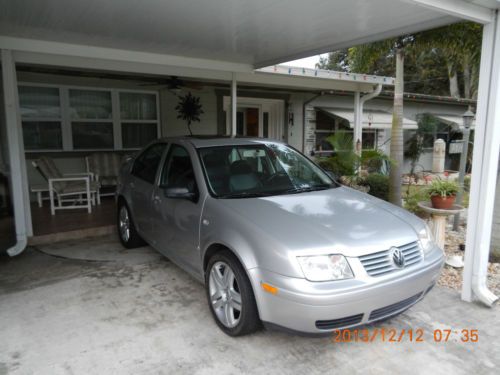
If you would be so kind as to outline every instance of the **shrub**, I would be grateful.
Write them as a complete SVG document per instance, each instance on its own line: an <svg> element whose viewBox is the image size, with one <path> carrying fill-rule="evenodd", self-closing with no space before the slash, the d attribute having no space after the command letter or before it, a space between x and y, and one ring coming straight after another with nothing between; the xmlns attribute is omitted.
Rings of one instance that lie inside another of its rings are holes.
<svg viewBox="0 0 500 375"><path fill-rule="evenodd" d="M469 192L470 190L471 177L470 175L466 175L464 178L464 185L463 187L465 191Z"/></svg>
<svg viewBox="0 0 500 375"><path fill-rule="evenodd" d="M415 188L406 195L404 202L404 208L413 213L419 216L424 216L425 212L418 207L418 202L425 201L429 201L429 193L427 189L423 188Z"/></svg>
<svg viewBox="0 0 500 375"><path fill-rule="evenodd" d="M376 173L368 175L365 179L364 184L370 187L369 194L381 199L388 201L389 197L389 178L388 176Z"/></svg>

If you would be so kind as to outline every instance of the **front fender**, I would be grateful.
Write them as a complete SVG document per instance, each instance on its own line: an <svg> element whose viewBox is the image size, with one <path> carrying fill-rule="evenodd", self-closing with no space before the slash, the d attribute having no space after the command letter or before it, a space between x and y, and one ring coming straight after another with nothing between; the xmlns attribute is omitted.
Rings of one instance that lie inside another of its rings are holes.
<svg viewBox="0 0 500 375"><path fill-rule="evenodd" d="M222 204L220 200L208 197L203 211L200 235L201 263L205 258L206 252L214 244L222 245L230 249L239 259L245 269L249 270L257 267L292 277L304 278L297 262L290 262L288 250L268 233L255 224L247 220L234 210Z"/></svg>

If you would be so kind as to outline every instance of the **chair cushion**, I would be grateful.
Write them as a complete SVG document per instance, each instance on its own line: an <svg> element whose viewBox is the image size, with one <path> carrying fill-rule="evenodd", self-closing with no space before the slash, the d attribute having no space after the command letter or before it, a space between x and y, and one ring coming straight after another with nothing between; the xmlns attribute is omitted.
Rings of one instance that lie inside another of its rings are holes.
<svg viewBox="0 0 500 375"><path fill-rule="evenodd" d="M103 185L109 186L110 185L116 185L123 157L120 154L111 152L101 152L97 153L93 153L87 157L88 163L89 172L91 172L98 176Z"/></svg>

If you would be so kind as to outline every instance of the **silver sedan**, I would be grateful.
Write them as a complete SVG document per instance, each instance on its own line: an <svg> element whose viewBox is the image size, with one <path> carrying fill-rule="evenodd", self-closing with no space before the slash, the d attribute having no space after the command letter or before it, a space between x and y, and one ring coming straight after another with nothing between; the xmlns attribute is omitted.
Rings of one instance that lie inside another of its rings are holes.
<svg viewBox="0 0 500 375"><path fill-rule="evenodd" d="M149 244L188 272L205 285L208 303L216 323L227 334L234 336L252 333L262 325L307 333L319 334L376 321L399 314L423 298L435 283L443 263L443 252L434 242L427 226L422 220L402 209L366 194L339 185L324 171L300 153L283 143L260 139L190 137L165 139L154 142L123 166L117 191L119 238L126 248Z"/></svg>

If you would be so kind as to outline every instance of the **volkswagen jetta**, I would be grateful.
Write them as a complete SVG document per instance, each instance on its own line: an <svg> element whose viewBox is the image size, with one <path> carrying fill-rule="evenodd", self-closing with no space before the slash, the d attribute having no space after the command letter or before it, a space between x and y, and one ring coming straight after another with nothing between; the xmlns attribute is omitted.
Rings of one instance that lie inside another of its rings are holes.
<svg viewBox="0 0 500 375"><path fill-rule="evenodd" d="M402 312L423 298L435 283L443 263L443 252L436 245L427 226L422 220L402 209L364 193L340 185L319 167L296 150L282 143L263 139L186 137L157 140L123 166L117 191L119 237L124 246L129 248L139 246L145 242L163 254L204 284L208 302L216 323L226 333L234 336L252 333L263 324L306 333L323 333L388 318Z"/></svg>

